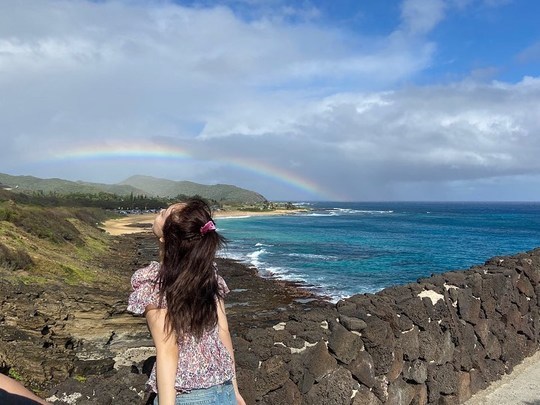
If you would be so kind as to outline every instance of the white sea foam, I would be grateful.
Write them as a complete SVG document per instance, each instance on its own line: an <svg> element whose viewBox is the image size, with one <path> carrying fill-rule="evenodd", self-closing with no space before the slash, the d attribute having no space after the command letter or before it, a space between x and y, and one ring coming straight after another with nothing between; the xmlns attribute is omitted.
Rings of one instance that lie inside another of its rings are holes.
<svg viewBox="0 0 540 405"><path fill-rule="evenodd" d="M287 256L314 259L319 259L329 261L334 260L338 260L338 257L330 255L325 255L302 253L291 253Z"/></svg>
<svg viewBox="0 0 540 405"><path fill-rule="evenodd" d="M387 214L394 213L394 211L392 210L360 210L356 209L340 208L333 208L331 212L335 212L337 214Z"/></svg>
<svg viewBox="0 0 540 405"><path fill-rule="evenodd" d="M260 256L266 253L267 253L266 249L259 249L246 255L249 262L253 265L257 267L261 267L263 263L260 260Z"/></svg>
<svg viewBox="0 0 540 405"><path fill-rule="evenodd" d="M307 275L298 274L294 269L277 266L271 266L259 258L267 252L264 248L244 255L228 251L221 251L218 257L221 257L239 261L247 264L256 267L262 277L272 277L280 280L305 283L307 288L315 294L329 298L331 302L335 303L342 299L351 296L341 291L336 291L327 286L325 277L311 277ZM328 256L318 255L306 255L293 253L288 256L304 256L322 258Z"/></svg>
<svg viewBox="0 0 540 405"><path fill-rule="evenodd" d="M308 282L306 278L297 274L291 273L290 269L285 268L277 266L269 266L264 269L264 275L269 276L273 276L279 279L290 281Z"/></svg>
<svg viewBox="0 0 540 405"><path fill-rule="evenodd" d="M238 252L233 252L226 250L222 250L217 253L217 257L222 258L228 259L245 262L246 260L245 256L242 254Z"/></svg>

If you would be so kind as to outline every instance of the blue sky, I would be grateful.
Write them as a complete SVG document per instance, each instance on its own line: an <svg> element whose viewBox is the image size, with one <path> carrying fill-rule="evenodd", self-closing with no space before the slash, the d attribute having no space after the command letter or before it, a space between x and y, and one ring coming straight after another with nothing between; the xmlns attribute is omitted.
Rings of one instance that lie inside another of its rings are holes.
<svg viewBox="0 0 540 405"><path fill-rule="evenodd" d="M540 200L540 23L540 3L532 0L432 0L338 1L230 0L214 1L86 0L7 0L0 3L0 157L0 173L114 183L136 174L211 184L226 183L258 191L272 200Z"/></svg>

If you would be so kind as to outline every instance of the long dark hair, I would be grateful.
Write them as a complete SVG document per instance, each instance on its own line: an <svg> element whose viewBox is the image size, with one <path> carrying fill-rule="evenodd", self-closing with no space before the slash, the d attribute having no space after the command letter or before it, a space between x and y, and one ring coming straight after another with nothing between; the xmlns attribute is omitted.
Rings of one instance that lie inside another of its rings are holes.
<svg viewBox="0 0 540 405"><path fill-rule="evenodd" d="M187 201L184 205L172 210L166 219L163 228L162 265L158 274L158 280L160 295L160 306L164 297L167 305L167 321L169 328L168 332L175 332L179 338L187 334L200 338L205 331L212 330L217 324L217 299L224 297L219 287L214 265L215 254L225 243L225 239L214 230L201 235L201 229L208 221L212 221L210 208L204 200L194 198Z"/></svg>

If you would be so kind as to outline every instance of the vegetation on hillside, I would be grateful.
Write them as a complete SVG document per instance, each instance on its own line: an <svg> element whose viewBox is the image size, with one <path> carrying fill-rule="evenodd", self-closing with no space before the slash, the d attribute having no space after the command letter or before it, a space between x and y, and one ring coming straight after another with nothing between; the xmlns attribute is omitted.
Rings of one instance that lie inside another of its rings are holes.
<svg viewBox="0 0 540 405"><path fill-rule="evenodd" d="M119 216L119 212L134 210L151 210L165 207L171 203L184 200L189 197L180 195L173 198L150 198L140 195L132 195L125 197L107 193L85 194L80 193L64 195L38 193L24 194L0 189L0 276L13 282L38 283L61 281L72 284L89 283L100 280L107 283L114 283L114 273L107 273L96 267L97 258L110 252L112 238L99 228L99 224L107 219ZM251 211L270 211L279 209L296 208L291 204L279 204L267 202L251 204L225 205L215 201L208 201L216 209L227 209Z"/></svg>
<svg viewBox="0 0 540 405"><path fill-rule="evenodd" d="M120 195L129 195L130 193L139 194L145 194L145 192L128 185L114 185L98 183L93 183L77 181L77 182L55 178L51 179L43 179L31 176L13 176L6 174L0 173L0 183L9 186L14 190L23 192L47 194L52 193L60 195L79 193L86 194L97 194L101 192Z"/></svg>
<svg viewBox="0 0 540 405"><path fill-rule="evenodd" d="M179 194L188 195L198 195L204 198L221 203L238 203L248 204L265 202L266 198L255 192L231 185L222 184L210 185L204 185L187 181L174 181L146 176L132 176L119 184L125 185L129 185L135 188L145 190L148 194L171 197Z"/></svg>
<svg viewBox="0 0 540 405"><path fill-rule="evenodd" d="M47 207L22 204L11 201L1 201L0 206L0 273L3 279L12 282L22 282L28 284L39 283L60 282L77 285L82 284L91 284L96 281L108 283L115 281L114 273L106 272L95 266L99 261L95 259L109 252L111 238L96 226L108 215L102 210L93 208Z"/></svg>
<svg viewBox="0 0 540 405"><path fill-rule="evenodd" d="M9 191L0 189L0 201L6 201L10 200L19 203L29 205L56 207L60 206L71 207L91 207L100 208L106 210L124 211L139 210L154 210L162 208L172 203L187 200L191 196L183 195L178 195L174 197L153 197L145 195L137 195L131 194L126 196L102 192L96 193L73 193L69 194L33 192L29 193L17 192ZM209 200L209 204L220 207L220 204L216 201Z"/></svg>
<svg viewBox="0 0 540 405"><path fill-rule="evenodd" d="M116 203L117 207L104 207L109 209L121 207L133 209L125 206L129 203L134 203L133 199L139 199L136 204L142 205L143 200L150 204L154 201L162 202L174 199L184 199L189 196L200 196L217 204L244 204L263 203L267 200L258 193L231 185L218 184L214 185L204 185L186 181L174 181L144 176L133 176L121 183L112 185L98 183L76 182L59 179L42 179L31 176L13 176L0 173L0 191L3 184L13 191L27 194L33 197L48 197L51 201L51 205L62 203L67 195L71 202L79 200L79 206L103 206L106 200L112 205ZM60 201L54 201L55 197Z"/></svg>

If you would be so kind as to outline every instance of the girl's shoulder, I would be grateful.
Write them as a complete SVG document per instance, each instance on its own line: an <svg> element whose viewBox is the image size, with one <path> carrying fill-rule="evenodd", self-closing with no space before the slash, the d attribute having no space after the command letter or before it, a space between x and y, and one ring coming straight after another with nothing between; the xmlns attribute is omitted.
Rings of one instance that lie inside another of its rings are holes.
<svg viewBox="0 0 540 405"><path fill-rule="evenodd" d="M149 305L158 306L159 302L159 295L157 287L157 277L160 266L158 262L151 262L149 265L136 271L131 278L132 291L128 299L128 305L127 310L135 314L143 314Z"/></svg>
<svg viewBox="0 0 540 405"><path fill-rule="evenodd" d="M133 289L137 289L142 285L148 283L154 283L157 279L158 273L160 268L160 264L156 261L152 261L148 266L142 268L135 271L131 278L131 284Z"/></svg>

